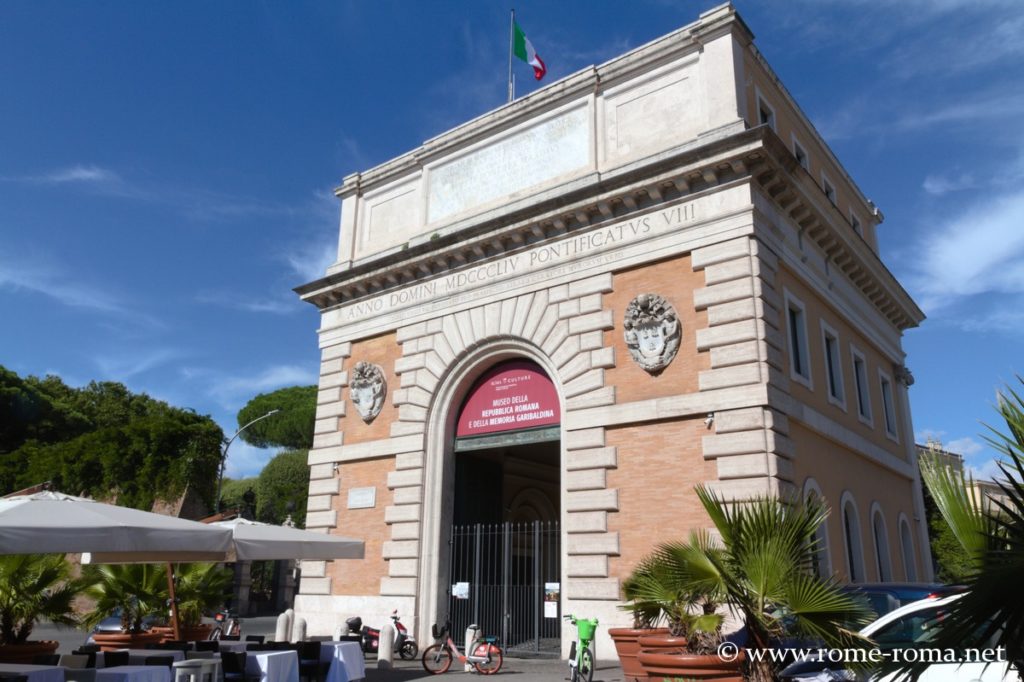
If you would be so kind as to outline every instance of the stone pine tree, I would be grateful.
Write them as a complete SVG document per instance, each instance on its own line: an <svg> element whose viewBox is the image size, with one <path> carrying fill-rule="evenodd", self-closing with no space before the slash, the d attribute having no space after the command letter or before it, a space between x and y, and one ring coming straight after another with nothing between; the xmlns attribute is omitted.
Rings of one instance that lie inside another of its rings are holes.
<svg viewBox="0 0 1024 682"><path fill-rule="evenodd" d="M257 447L282 448L266 465L256 481L254 488L256 495L256 515L258 520L278 524L283 523L290 514L297 527L304 526L309 476L307 457L312 441L316 404L317 386L295 386L256 396L246 404L238 414L237 419L240 427L275 409L280 411L272 417L255 423L240 434L242 440Z"/></svg>

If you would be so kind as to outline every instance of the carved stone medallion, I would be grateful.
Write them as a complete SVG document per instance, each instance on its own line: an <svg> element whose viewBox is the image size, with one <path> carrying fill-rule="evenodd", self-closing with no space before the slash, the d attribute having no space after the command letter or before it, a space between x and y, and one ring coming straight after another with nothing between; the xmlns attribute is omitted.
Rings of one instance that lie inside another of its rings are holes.
<svg viewBox="0 0 1024 682"><path fill-rule="evenodd" d="M383 406L387 391L386 381L382 369L377 365L361 361L354 366L349 387L351 400L365 423L370 423L379 414Z"/></svg>
<svg viewBox="0 0 1024 682"><path fill-rule="evenodd" d="M626 309L624 321L624 335L626 344L634 361L651 374L666 368L677 354L681 335L681 325L673 306L662 296L650 293L639 295L630 302Z"/></svg>

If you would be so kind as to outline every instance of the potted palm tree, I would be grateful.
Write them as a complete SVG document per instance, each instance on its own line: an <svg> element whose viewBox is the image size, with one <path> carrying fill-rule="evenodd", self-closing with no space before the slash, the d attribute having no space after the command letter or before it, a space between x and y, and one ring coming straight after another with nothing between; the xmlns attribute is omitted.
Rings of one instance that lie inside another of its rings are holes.
<svg viewBox="0 0 1024 682"><path fill-rule="evenodd" d="M147 618L163 613L166 607L166 574L161 566L148 564L98 565L93 564L84 566L82 579L85 585L84 594L95 601L95 607L83 620L83 625L92 628L109 616L120 616L122 630L118 633L95 633L92 638L105 651L120 648L143 648L148 644L160 642L162 634L149 632L145 622Z"/></svg>
<svg viewBox="0 0 1024 682"><path fill-rule="evenodd" d="M223 603L225 594L231 586L233 579L233 573L218 564L208 563L179 564L175 570L175 594L178 604L178 611L180 622L180 638L187 641L204 640L209 636L212 626L201 622L204 613L217 608ZM173 639L173 629L168 626L151 627L151 631L158 632L166 639ZM165 602L170 598L166 588L166 573L161 583L165 587L160 593Z"/></svg>
<svg viewBox="0 0 1024 682"><path fill-rule="evenodd" d="M643 562L622 583L623 594L627 603L620 608L630 613L632 617L632 627L616 628L609 628L608 632L615 645L619 661L623 671L625 682L638 682L647 678L637 659L640 636L652 634L667 634L669 629L655 627L661 616L660 607L656 603L642 599L639 589L642 574L647 570Z"/></svg>
<svg viewBox="0 0 1024 682"><path fill-rule="evenodd" d="M792 637L821 642L825 647L849 649L871 645L856 632L875 616L867 604L843 592L835 577L821 578L812 569L819 550L816 531L828 516L828 508L816 500L805 502L775 497L763 497L731 504L703 486L697 486L697 495L722 539L723 549L719 555L709 555L709 562L726 602L743 617L748 637L747 646L766 649ZM764 657L760 660L746 660L743 665L744 679L754 682L776 681L783 663Z"/></svg>
<svg viewBox="0 0 1024 682"><path fill-rule="evenodd" d="M41 618L62 625L78 626L78 619L72 605L80 590L80 585L71 578L71 568L63 555L0 555L0 662L13 663L31 663L35 655L55 653L58 641L30 641L34 626Z"/></svg>
<svg viewBox="0 0 1024 682"><path fill-rule="evenodd" d="M649 679L700 679L711 676L717 679L731 679L732 668L722 664L715 654L721 639L722 615L718 612L723 594L710 557L722 554L705 531L691 532L689 541L662 544L642 562L636 577L635 593L642 602L657 604L668 627L668 633L644 635L639 638L638 662Z"/></svg>

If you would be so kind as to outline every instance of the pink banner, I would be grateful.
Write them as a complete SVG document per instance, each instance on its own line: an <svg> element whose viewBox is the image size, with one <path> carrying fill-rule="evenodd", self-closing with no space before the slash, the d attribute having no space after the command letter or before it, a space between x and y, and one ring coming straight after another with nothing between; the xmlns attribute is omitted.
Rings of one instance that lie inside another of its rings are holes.
<svg viewBox="0 0 1024 682"><path fill-rule="evenodd" d="M479 378L472 388L459 416L456 433L458 437L469 436L555 425L560 423L560 410L557 392L553 383L544 371L535 363L525 360L512 360L492 367Z"/></svg>

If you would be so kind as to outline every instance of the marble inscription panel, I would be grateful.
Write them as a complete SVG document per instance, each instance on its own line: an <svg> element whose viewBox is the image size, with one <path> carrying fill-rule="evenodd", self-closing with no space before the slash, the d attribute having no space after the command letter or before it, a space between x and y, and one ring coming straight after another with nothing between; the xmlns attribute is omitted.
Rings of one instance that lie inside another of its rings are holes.
<svg viewBox="0 0 1024 682"><path fill-rule="evenodd" d="M581 107L526 129L507 138L474 151L430 170L428 196L428 224L471 208L534 186L583 167L589 163L590 134L586 107Z"/></svg>

